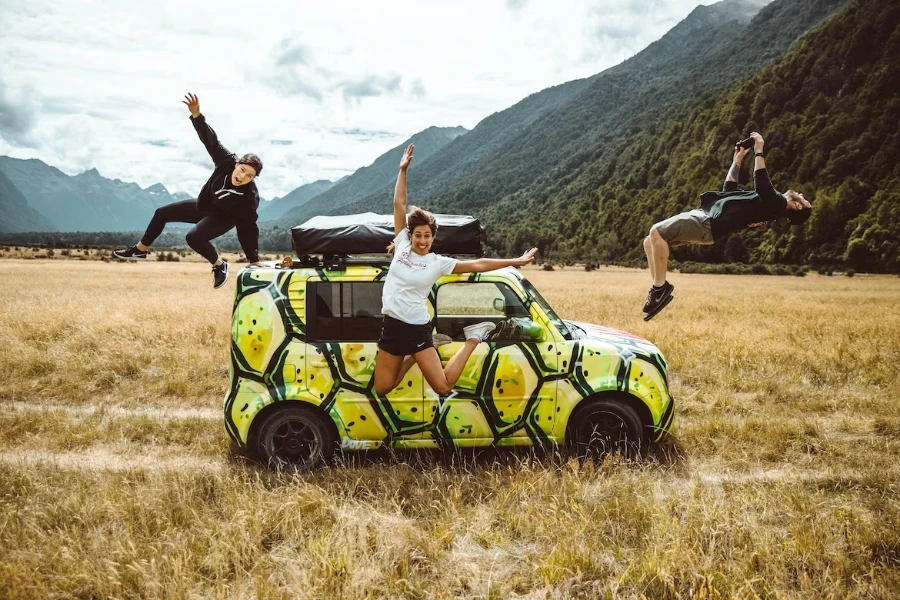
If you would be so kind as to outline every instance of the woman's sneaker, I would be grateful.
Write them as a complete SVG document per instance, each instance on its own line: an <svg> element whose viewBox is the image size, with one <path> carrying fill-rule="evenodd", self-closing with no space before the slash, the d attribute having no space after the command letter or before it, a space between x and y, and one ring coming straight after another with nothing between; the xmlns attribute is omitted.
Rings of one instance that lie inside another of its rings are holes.
<svg viewBox="0 0 900 600"><path fill-rule="evenodd" d="M488 335L491 332L495 329L496 325L492 322L483 322L468 326L463 329L465 339L477 339L479 342L484 340Z"/></svg>
<svg viewBox="0 0 900 600"><path fill-rule="evenodd" d="M212 270L214 278L214 289L221 287L227 280L229 272L229 264L223 258L221 265L212 267Z"/></svg>
<svg viewBox="0 0 900 600"><path fill-rule="evenodd" d="M132 246L132 247L125 249L113 251L113 255L120 260L147 260L147 251L138 250L136 246Z"/></svg>
<svg viewBox="0 0 900 600"><path fill-rule="evenodd" d="M433 346L436 348L440 346L452 343L452 339L449 335L438 333L432 335L433 341Z"/></svg>

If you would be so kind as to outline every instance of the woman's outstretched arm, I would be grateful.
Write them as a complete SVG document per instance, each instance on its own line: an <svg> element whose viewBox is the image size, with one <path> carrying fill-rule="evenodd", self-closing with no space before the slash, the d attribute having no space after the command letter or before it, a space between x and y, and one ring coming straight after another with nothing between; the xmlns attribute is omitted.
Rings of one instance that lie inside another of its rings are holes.
<svg viewBox="0 0 900 600"><path fill-rule="evenodd" d="M520 257L513 259L498 259L484 258L466 261L458 261L452 273L456 274L469 273L477 273L489 271L502 268L509 266L522 266L532 262L537 251L537 248L533 248Z"/></svg>
<svg viewBox="0 0 900 600"><path fill-rule="evenodd" d="M413 155L414 145L410 144L405 151L401 159L399 172L394 192L394 199L393 203L395 236L407 227L406 215L407 209L407 170L413 159Z"/></svg>

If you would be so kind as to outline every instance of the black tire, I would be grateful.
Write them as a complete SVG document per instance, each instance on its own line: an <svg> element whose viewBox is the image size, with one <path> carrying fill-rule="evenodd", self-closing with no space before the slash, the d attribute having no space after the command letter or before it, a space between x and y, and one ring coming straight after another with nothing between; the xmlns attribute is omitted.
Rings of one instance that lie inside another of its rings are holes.
<svg viewBox="0 0 900 600"><path fill-rule="evenodd" d="M637 456L646 445L643 433L643 424L636 410L625 401L612 398L598 398L584 401L571 416L568 428L568 442L578 457L587 458L619 453L627 457Z"/></svg>
<svg viewBox="0 0 900 600"><path fill-rule="evenodd" d="M254 451L261 462L271 468L292 472L307 472L317 467L330 463L335 447L335 436L332 424L313 407L294 406L279 409L265 416L256 436Z"/></svg>

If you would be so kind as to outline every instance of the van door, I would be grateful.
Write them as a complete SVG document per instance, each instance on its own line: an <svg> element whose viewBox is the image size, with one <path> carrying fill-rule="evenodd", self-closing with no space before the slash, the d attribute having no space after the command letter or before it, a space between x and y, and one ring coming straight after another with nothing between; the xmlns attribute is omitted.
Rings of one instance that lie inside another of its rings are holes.
<svg viewBox="0 0 900 600"><path fill-rule="evenodd" d="M463 327L490 320L496 327L488 341L479 343L465 367L452 393L442 399L425 385L425 413L439 415L435 429L438 437L452 439L457 446L498 445L527 445L545 438L554 411L556 382L546 364L547 356L539 344L552 337L543 322L535 320L517 293L503 279L491 280L485 278L477 282L463 281L441 283L436 294L437 332L449 335L454 341L438 348L443 364L447 362L464 344ZM548 419L546 428L538 419Z"/></svg>
<svg viewBox="0 0 900 600"><path fill-rule="evenodd" d="M348 440L393 442L422 436L423 412L423 377L417 365L408 372L403 383L385 397L375 397L372 380L378 349L377 344L382 326L381 303L383 282L342 278L336 281L311 278L307 285L307 341L312 347L305 358L310 379L309 388L323 398L332 394L333 406L346 430L345 447L372 447L372 444L356 444Z"/></svg>

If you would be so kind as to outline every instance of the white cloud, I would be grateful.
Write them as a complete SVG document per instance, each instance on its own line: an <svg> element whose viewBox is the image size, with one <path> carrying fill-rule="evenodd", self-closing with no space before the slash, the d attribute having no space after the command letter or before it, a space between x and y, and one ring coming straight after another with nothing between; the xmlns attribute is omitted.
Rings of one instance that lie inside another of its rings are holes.
<svg viewBox="0 0 900 600"><path fill-rule="evenodd" d="M32 134L41 107L39 102L31 90L21 88L17 89L12 89L6 85L4 78L0 75L0 137L8 143L28 147L33 147L37 146L37 140Z"/></svg>
<svg viewBox="0 0 900 600"><path fill-rule="evenodd" d="M596 73L634 55L686 16L701 0L471 0L439 4L397 0L390 3L335 0L326 3L219 1L214 5L196 0L162 0L152 3L93 0L0 2L4 33L0 45L4 79L0 83L0 153L40 159L72 174L95 166L105 176L148 185L161 181L168 189L196 193L209 174L210 163L189 122L181 98L188 90L200 95L202 109L226 146L237 153L256 152L266 165L258 186L265 197L283 196L296 186L319 179L335 179L364 165L413 134L432 125L473 127L482 119L546 87Z"/></svg>
<svg viewBox="0 0 900 600"><path fill-rule="evenodd" d="M394 95L400 92L400 85L403 77L396 75L390 75L385 77L381 77L377 75L367 75L355 80L342 81L338 86L345 101L352 102L359 102L368 97L375 97L383 95Z"/></svg>

